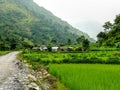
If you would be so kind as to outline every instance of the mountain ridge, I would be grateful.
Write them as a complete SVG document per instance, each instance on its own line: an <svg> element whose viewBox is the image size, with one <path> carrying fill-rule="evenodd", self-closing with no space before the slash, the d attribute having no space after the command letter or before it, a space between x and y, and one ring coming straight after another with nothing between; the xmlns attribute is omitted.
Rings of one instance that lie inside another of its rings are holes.
<svg viewBox="0 0 120 90"><path fill-rule="evenodd" d="M3 47L11 49L17 48L21 48L24 46L26 47L35 44L40 44L44 43L47 44L51 43L51 40L56 39L57 42L61 44L66 44L67 40L67 39L71 39L72 42L75 42L76 38L77 38L83 35L87 38L92 41L92 39L90 39L88 35L74 28L69 24L67 22L63 21L59 18L55 16L49 11L44 8L39 6L31 0L2 0L0 3L0 21L1 19L0 26L0 33L1 31L0 37L0 41L1 47Z"/></svg>

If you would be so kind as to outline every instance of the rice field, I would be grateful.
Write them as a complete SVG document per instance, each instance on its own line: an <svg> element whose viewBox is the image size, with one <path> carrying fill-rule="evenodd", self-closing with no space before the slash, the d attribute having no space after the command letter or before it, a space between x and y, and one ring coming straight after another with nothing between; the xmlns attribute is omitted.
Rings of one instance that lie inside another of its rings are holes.
<svg viewBox="0 0 120 90"><path fill-rule="evenodd" d="M50 64L49 67L49 72L53 75L57 77L63 84L70 88L70 90L120 90L120 65L113 65L97 64Z"/></svg>

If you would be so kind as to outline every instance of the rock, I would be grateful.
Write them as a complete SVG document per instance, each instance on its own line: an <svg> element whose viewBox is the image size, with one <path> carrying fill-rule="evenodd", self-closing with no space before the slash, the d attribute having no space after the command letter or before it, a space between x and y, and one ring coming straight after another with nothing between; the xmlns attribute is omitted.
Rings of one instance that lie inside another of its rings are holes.
<svg viewBox="0 0 120 90"><path fill-rule="evenodd" d="M36 77L30 74L29 73L28 78L33 81L37 81Z"/></svg>
<svg viewBox="0 0 120 90"><path fill-rule="evenodd" d="M43 90L41 89L40 89L38 85L35 83L31 83L28 85L29 89L30 90Z"/></svg>

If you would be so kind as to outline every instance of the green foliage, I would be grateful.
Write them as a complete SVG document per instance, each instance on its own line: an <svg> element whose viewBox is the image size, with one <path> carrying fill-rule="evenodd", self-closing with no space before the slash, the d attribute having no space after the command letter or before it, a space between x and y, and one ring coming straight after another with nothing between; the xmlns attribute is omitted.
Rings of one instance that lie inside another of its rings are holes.
<svg viewBox="0 0 120 90"><path fill-rule="evenodd" d="M87 39L83 40L82 45L82 46L85 52L89 47L89 41L90 40Z"/></svg>
<svg viewBox="0 0 120 90"><path fill-rule="evenodd" d="M79 37L76 39L76 41L79 45L80 44L85 40L85 37L83 36Z"/></svg>
<svg viewBox="0 0 120 90"><path fill-rule="evenodd" d="M102 26L105 28L105 32L101 32L97 35L98 39L98 46L102 46L115 47L119 48L120 38L120 15L117 15L115 19L113 24L109 22L109 21L105 23L106 24Z"/></svg>
<svg viewBox="0 0 120 90"><path fill-rule="evenodd" d="M70 88L70 90L119 90L120 88L120 78L119 80L120 74L120 66L118 65L112 65L96 64L50 64L49 67L49 72L53 75L57 77L63 84Z"/></svg>
<svg viewBox="0 0 120 90"><path fill-rule="evenodd" d="M0 51L0 55L3 55L9 53L11 51Z"/></svg>
<svg viewBox="0 0 120 90"><path fill-rule="evenodd" d="M68 45L71 45L72 42L71 39L68 39L67 42Z"/></svg>
<svg viewBox="0 0 120 90"><path fill-rule="evenodd" d="M106 21L104 25L103 26L106 34L111 28L112 30L112 24L108 21L107 23Z"/></svg>
<svg viewBox="0 0 120 90"><path fill-rule="evenodd" d="M76 40L78 44L82 45L82 51L86 51L89 47L89 43L90 43L88 39L87 39L83 36L80 37L76 39Z"/></svg>
<svg viewBox="0 0 120 90"><path fill-rule="evenodd" d="M33 64L34 67L34 63L40 63L44 64L55 63L102 63L106 64L104 63L109 64L120 64L120 57L114 53L118 53L118 50L116 49L104 49L100 48L102 49L91 49L91 51L89 52L55 52L57 53L53 52L44 52L36 51L38 52L34 51L26 51L22 53L22 57L28 60L28 62Z"/></svg>

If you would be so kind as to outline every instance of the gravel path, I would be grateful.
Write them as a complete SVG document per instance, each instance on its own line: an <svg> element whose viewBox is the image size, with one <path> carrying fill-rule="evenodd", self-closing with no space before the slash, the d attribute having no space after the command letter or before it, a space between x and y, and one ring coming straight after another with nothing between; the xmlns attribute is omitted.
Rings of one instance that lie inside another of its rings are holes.
<svg viewBox="0 0 120 90"><path fill-rule="evenodd" d="M14 66L13 61L17 58L14 56L17 56L15 55L19 53L17 52L12 52L14 53L10 53L6 55L0 57L0 86L7 78L7 77L11 75L14 70Z"/></svg>
<svg viewBox="0 0 120 90"><path fill-rule="evenodd" d="M31 90L30 88L33 87L35 88L33 89L32 90L41 90L35 83L31 85L28 80L28 71L23 62L20 61L16 59L16 55L20 52L14 52L10 53L6 55L0 57L0 90Z"/></svg>

